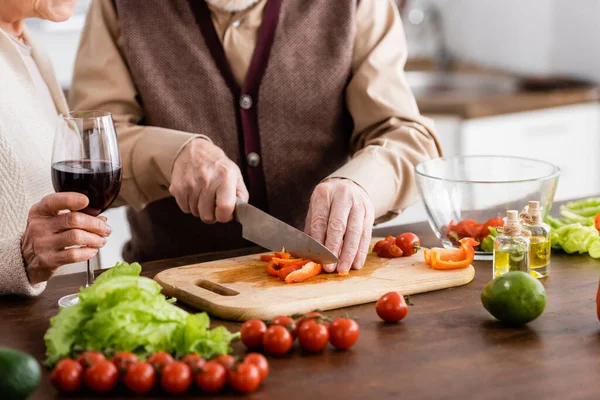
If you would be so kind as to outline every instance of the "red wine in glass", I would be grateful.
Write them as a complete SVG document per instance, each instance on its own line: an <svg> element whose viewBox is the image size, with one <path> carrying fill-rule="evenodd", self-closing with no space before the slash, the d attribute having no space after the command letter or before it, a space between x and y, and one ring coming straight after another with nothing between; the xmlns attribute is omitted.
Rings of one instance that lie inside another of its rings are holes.
<svg viewBox="0 0 600 400"><path fill-rule="evenodd" d="M96 110L66 113L58 117L53 147L51 173L55 192L78 192L89 198L89 205L83 210L78 211L97 217L112 204L118 195L121 185L122 175L120 158L115 126L111 114L107 112ZM59 305L63 307L71 306L79 302L77 294L72 294L59 299ZM86 287L92 284L94 280L94 272L88 259L87 264Z"/></svg>
<svg viewBox="0 0 600 400"><path fill-rule="evenodd" d="M121 166L107 161L83 160L69 160L52 163L52 179L54 188L56 192L77 192L86 195L89 200L89 206L81 211L92 216L97 216L108 208L116 198L119 192L121 184Z"/></svg>

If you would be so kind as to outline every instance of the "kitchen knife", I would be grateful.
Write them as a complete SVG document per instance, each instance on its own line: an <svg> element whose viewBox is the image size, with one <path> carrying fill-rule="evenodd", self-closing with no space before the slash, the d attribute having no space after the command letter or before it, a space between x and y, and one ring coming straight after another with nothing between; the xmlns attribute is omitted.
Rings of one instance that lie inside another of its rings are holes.
<svg viewBox="0 0 600 400"><path fill-rule="evenodd" d="M315 262L323 264L330 264L338 262L338 258L320 243L301 231L285 223L255 207L237 198L236 205L234 214L237 221L241 224L243 229L242 236L246 239L260 246L272 251L280 251L284 248L289 253L298 258L309 259Z"/></svg>

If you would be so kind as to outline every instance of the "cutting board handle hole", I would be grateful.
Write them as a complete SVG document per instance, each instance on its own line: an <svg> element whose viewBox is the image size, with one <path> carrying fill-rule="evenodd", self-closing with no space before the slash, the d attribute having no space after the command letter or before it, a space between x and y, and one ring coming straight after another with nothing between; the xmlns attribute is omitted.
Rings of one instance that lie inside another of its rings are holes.
<svg viewBox="0 0 600 400"><path fill-rule="evenodd" d="M195 285L199 287L223 296L235 296L240 294L236 291L207 280L202 279L195 282Z"/></svg>

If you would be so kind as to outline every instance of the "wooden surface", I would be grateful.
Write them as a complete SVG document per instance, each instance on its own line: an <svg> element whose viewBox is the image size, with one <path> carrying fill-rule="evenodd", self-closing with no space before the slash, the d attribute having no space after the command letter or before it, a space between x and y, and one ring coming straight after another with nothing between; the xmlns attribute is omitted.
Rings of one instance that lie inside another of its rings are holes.
<svg viewBox="0 0 600 400"><path fill-rule="evenodd" d="M463 285L471 282L474 276L474 267L456 270L438 271L430 268L424 263L422 252L413 256L393 259L385 259L371 253L362 269L358 271L351 271L348 277L340 277L336 274L321 274L305 282L296 284L287 284L278 279L267 274L265 268L266 263L259 261L257 255L245 256L174 268L160 272L155 278L163 288L163 292L196 309L204 310L215 316L228 320L244 321L253 318L270 319L278 315L289 315L309 312L316 309L331 310L375 301L384 294L390 291L398 291L406 295L421 293Z"/></svg>
<svg viewBox="0 0 600 400"><path fill-rule="evenodd" d="M523 328L507 328L494 321L481 305L479 298L481 289L492 275L490 262L475 262L476 276L473 282L465 286L412 296L415 305L410 307L408 317L400 324L384 324L376 316L373 303L327 312L331 317L347 313L358 319L362 334L355 348L347 352L336 352L329 348L321 355L304 355L296 346L292 355L270 359L271 374L261 389L249 398L256 399L422 399L600 399L600 324L596 317L595 297L600 275L600 263L585 256L554 255L551 276L543 282L548 292L548 306L540 318ZM53 279L44 294L36 299L6 298L0 300L0 345L15 347L32 354L40 361L44 358L43 335L48 326L48 319L57 313L57 299L76 290L84 280L83 273ZM242 250L222 255L207 255L145 264L143 274L149 278L166 268L245 254L252 250ZM33 399L57 398L45 371L39 388ZM404 228L420 235L425 246L437 245L428 226L422 225ZM213 321L234 330L239 330L239 323ZM242 398L228 392L214 398ZM127 399L135 396L116 393L114 397ZM67 397L80 399L91 398L89 394ZM179 398L198 398L196 392ZM153 397L162 398L168 397L159 393ZM236 344L235 349L239 354L242 348ZM387 230L379 234L399 233Z"/></svg>
<svg viewBox="0 0 600 400"><path fill-rule="evenodd" d="M464 119L478 118L565 106L583 103L600 101L600 89L597 84L577 82L570 82L565 77L549 76L525 76L523 86L511 93L470 93L457 90L427 94L416 98L421 113L426 115L437 114L444 114L455 115ZM452 72L487 74L491 76L515 76L512 72L491 69L460 62L453 66ZM428 59L414 59L407 62L406 71L434 71L437 65ZM528 87L536 86L536 90L528 90Z"/></svg>

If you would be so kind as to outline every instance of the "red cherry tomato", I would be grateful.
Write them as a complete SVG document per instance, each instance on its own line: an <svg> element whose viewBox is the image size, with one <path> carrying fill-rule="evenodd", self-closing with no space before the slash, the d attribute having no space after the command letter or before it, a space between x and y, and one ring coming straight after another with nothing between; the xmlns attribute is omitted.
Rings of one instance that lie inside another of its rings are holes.
<svg viewBox="0 0 600 400"><path fill-rule="evenodd" d="M89 367L95 364L96 362L105 360L106 359L104 355L102 353L94 351L86 351L84 352L78 356L77 360L81 365L84 369Z"/></svg>
<svg viewBox="0 0 600 400"><path fill-rule="evenodd" d="M264 335L263 340L263 345L265 350L268 354L275 355L282 355L287 353L291 348L293 344L293 338L291 334L287 329L282 326L278 325L273 325L268 328Z"/></svg>
<svg viewBox="0 0 600 400"><path fill-rule="evenodd" d="M173 357L169 354L165 352L158 352L148 357L147 362L151 364L157 371L162 371L163 368L168 364L174 362L174 361Z"/></svg>
<svg viewBox="0 0 600 400"><path fill-rule="evenodd" d="M224 366L216 361L208 361L195 376L196 383L203 391L210 392L216 392L222 389L225 385L227 381L227 371Z"/></svg>
<svg viewBox="0 0 600 400"><path fill-rule="evenodd" d="M401 249L396 244L392 244L386 243L379 249L378 253L377 253L379 257L386 258L395 258L402 257L403 253Z"/></svg>
<svg viewBox="0 0 600 400"><path fill-rule="evenodd" d="M138 362L130 363L127 368L127 372L123 378L123 382L127 388L136 393L147 393L154 387L156 380L156 373L154 368L149 362Z"/></svg>
<svg viewBox="0 0 600 400"><path fill-rule="evenodd" d="M405 318L408 312L408 307L403 296L396 292L389 292L381 297L376 304L376 311L379 317L385 321L390 322L397 322Z"/></svg>
<svg viewBox="0 0 600 400"><path fill-rule="evenodd" d="M301 317L298 321L297 325L297 329L298 331L302 324L308 321L313 320L326 325L326 326L329 325L330 321L325 315L319 312L315 311L306 314Z"/></svg>
<svg viewBox="0 0 600 400"><path fill-rule="evenodd" d="M420 239L413 233L407 232L400 235L396 238L396 244L400 249L403 253L403 256L410 256L414 254L419 251L420 245Z"/></svg>
<svg viewBox="0 0 600 400"><path fill-rule="evenodd" d="M192 380L192 372L190 367L186 364L179 361L174 361L164 366L161 377L161 386L166 392L172 394L185 392L190 387Z"/></svg>
<svg viewBox="0 0 600 400"><path fill-rule="evenodd" d="M191 368L193 372L196 372L200 371L201 367L206 363L206 360L199 355L197 354L188 354L181 360Z"/></svg>
<svg viewBox="0 0 600 400"><path fill-rule="evenodd" d="M265 380L269 373L269 365L267 359L262 354L258 353L250 353L244 358L244 363L250 363L256 366L260 373L261 378L261 382Z"/></svg>
<svg viewBox="0 0 600 400"><path fill-rule="evenodd" d="M232 368L235 364L235 358L228 354L224 354L226 355L221 355L215 358L214 360L222 365L227 369L228 369Z"/></svg>
<svg viewBox="0 0 600 400"><path fill-rule="evenodd" d="M243 393L251 393L257 389L261 382L261 376L258 368L253 364L244 362L239 364L228 372L228 381L232 388L238 392Z"/></svg>
<svg viewBox="0 0 600 400"><path fill-rule="evenodd" d="M250 350L257 350L261 348L263 340L263 336L267 329L266 324L262 321L258 319L252 319L245 322L242 326L240 331L241 339L242 343Z"/></svg>
<svg viewBox="0 0 600 400"><path fill-rule="evenodd" d="M324 349L329 339L329 333L326 325L319 323L314 320L309 320L301 325L298 330L298 337L301 347L305 350L311 352L318 352Z"/></svg>
<svg viewBox="0 0 600 400"><path fill-rule="evenodd" d="M84 381L87 387L96 392L100 393L104 393L109 391L116 386L119 376L117 367L111 362L107 360L100 360L88 368L84 373Z"/></svg>
<svg viewBox="0 0 600 400"><path fill-rule="evenodd" d="M63 359L57 363L50 376L51 382L56 389L62 392L75 392L81 387L83 372L83 368L79 362L71 359Z"/></svg>
<svg viewBox="0 0 600 400"><path fill-rule="evenodd" d="M115 365L120 372L126 370L129 364L134 363L138 361L138 357L134 354L130 352L117 352L111 360Z"/></svg>
<svg viewBox="0 0 600 400"><path fill-rule="evenodd" d="M296 321L292 318L288 316L277 316L271 320L270 323L272 325L279 325L285 327L292 335L294 339L297 335L297 326Z"/></svg>
<svg viewBox="0 0 600 400"><path fill-rule="evenodd" d="M360 331L359 326L354 320L347 318L338 318L333 320L329 327L329 341L336 349L345 350L353 346L358 340Z"/></svg>

